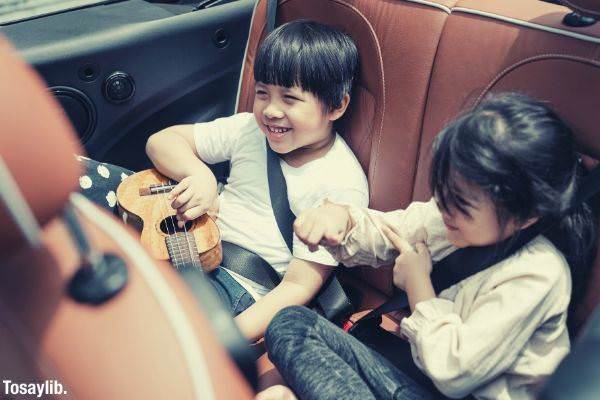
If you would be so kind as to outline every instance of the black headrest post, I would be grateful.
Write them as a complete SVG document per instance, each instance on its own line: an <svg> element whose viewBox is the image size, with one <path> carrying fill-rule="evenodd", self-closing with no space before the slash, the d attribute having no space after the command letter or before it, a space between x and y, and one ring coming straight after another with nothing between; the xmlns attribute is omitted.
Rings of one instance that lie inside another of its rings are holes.
<svg viewBox="0 0 600 400"><path fill-rule="evenodd" d="M117 295L125 286L128 280L128 273L125 261L117 255L113 254L100 252L90 245L70 202L65 209L63 215L65 223L83 261L68 285L68 292L75 301L92 305L100 305Z"/></svg>

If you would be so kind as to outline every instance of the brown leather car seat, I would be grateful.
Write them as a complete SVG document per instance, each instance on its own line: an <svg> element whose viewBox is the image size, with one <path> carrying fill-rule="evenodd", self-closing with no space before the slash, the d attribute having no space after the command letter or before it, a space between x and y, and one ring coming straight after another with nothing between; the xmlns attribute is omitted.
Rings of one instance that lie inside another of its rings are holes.
<svg viewBox="0 0 600 400"><path fill-rule="evenodd" d="M19 397L17 384L43 383L56 380L67 393L59 394L57 384L50 383L51 391L42 398L117 399L246 399L252 396L251 390L218 341L196 298L182 279L166 264L152 261L139 244L137 238L112 216L100 210L80 195L70 194L76 187L79 168L73 154L81 152L72 129L36 73L17 57L8 43L0 37L0 93L2 100L0 111L0 157L0 248L3 255L0 265L0 377L13 383L0 389L5 398ZM88 242L98 254L110 253L124 261L128 277L125 287L115 296L102 304L94 305L74 301L67 291L68 283L83 262L63 216L65 206L73 210Z"/></svg>
<svg viewBox="0 0 600 400"><path fill-rule="evenodd" d="M360 75L355 83L349 111L341 122L339 129L359 159L368 177L370 189L370 206L377 209L390 210L408 205L411 199L423 115L431 71L439 39L446 19L455 0L413 1L346 0L278 0L276 25L302 18L313 20L340 28L352 36L358 47L360 59ZM265 34L267 0L259 0L255 7L241 76L236 110L240 112L252 110L254 91L253 64L258 47ZM361 308L372 308L385 300L385 296L393 293L390 269L374 270L368 267L352 271L363 281L369 282L377 290L369 289L351 277L346 277L347 283L360 285L363 296ZM273 368L263 356L259 364L259 373L269 373ZM266 385L276 382L267 380L262 381Z"/></svg>
<svg viewBox="0 0 600 400"><path fill-rule="evenodd" d="M563 6L532 0L491 0L484 2L473 0L460 0L453 8L445 26L439 45L431 78L424 120L413 200L423 200L430 197L427 180L431 141L443 126L463 110L477 103L488 93L507 91L519 91L548 102L573 128L581 151L589 165L595 164L600 157L598 98L600 94L600 23L578 29L567 26L561 21L572 10ZM578 324L582 323L594 304L598 303L599 271L597 262L593 272L597 278L591 280L585 309L580 309ZM600 10L600 5L596 2L595 9Z"/></svg>
<svg viewBox="0 0 600 400"><path fill-rule="evenodd" d="M411 200L418 155L423 112L425 108L430 75L439 39L446 19L455 0L415 1L344 0L278 0L276 25L297 19L305 18L338 27L352 36L358 46L360 59L360 75L355 84L349 111L342 122L340 130L359 159L368 177L370 189L370 206L375 209L389 210L407 206ZM240 81L236 111L251 111L253 102L253 84L252 66L260 42L265 35L266 0L258 0L254 13ZM388 296L393 292L389 270L360 269L360 277ZM365 304L372 305L383 300L366 296Z"/></svg>
<svg viewBox="0 0 600 400"><path fill-rule="evenodd" d="M591 165L600 155L596 152L600 143L595 135L600 76L598 66L600 59L600 23L586 27L570 27L561 22L571 8L536 0L492 0L484 2L473 0L439 1L404 0L392 1L366 0L278 0L277 25L297 18L306 18L340 27L350 34L357 42L361 59L361 72L343 131L368 175L372 209L388 210L406 206L410 201L427 199L431 195L427 187L429 148L434 137L445 124L489 93L510 90L521 91L548 101L574 128L582 150ZM257 48L264 34L266 0L257 3L252 23L240 85L237 111L250 111L252 104L252 65ZM360 278L377 290L361 285L364 294L363 308L376 305L392 292L391 271L361 269ZM592 307L600 301L600 267L596 265L584 305L579 313L579 324L583 321ZM592 0L566 1L584 15L598 16L598 3Z"/></svg>

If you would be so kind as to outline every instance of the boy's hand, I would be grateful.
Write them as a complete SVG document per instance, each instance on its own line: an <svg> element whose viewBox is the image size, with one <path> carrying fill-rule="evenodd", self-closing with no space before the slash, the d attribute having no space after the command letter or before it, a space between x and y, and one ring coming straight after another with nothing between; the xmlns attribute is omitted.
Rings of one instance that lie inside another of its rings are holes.
<svg viewBox="0 0 600 400"><path fill-rule="evenodd" d="M339 245L343 240L348 232L352 227L352 222L347 207L332 203L326 200L324 204L319 207L306 210L301 213L294 223L294 230L299 239L309 247L310 251L317 251L319 245L332 246Z"/></svg>
<svg viewBox="0 0 600 400"><path fill-rule="evenodd" d="M217 196L217 187L215 179L207 179L207 177L199 175L192 175L181 180L171 191L168 198L171 202L171 207L177 210L177 218L182 222L193 220L206 213L215 203Z"/></svg>
<svg viewBox="0 0 600 400"><path fill-rule="evenodd" d="M426 234L424 231L420 236L423 238L416 243L415 248L389 226L383 226L382 231L400 253L400 255L395 259L395 263L393 271L393 282L395 286L403 290L412 282L428 279L432 269L432 264L429 252L425 244Z"/></svg>

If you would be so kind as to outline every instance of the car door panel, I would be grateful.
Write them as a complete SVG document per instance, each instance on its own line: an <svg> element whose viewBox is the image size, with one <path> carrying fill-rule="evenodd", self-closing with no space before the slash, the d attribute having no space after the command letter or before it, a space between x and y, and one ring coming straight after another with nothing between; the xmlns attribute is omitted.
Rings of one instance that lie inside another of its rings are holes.
<svg viewBox="0 0 600 400"><path fill-rule="evenodd" d="M238 82L254 1L241 0L197 11L182 13L186 8L150 3L140 0L129 1L72 11L4 26L0 30L41 74L49 87L60 87L57 92L71 119L75 122L84 116L78 114L81 107L71 107L69 88L73 88L88 99L94 119L90 134L85 139L85 148L91 157L120 164L133 169L149 166L143 150L147 136L169 125L209 120L233 113ZM119 103L110 102L105 95L105 79L115 72L124 72L132 79L135 89L131 100ZM81 123L74 123L81 129Z"/></svg>

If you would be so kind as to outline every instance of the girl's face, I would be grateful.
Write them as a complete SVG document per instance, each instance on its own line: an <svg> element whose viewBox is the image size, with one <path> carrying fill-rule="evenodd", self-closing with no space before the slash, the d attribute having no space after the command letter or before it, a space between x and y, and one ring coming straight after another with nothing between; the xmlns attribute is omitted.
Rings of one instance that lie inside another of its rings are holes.
<svg viewBox="0 0 600 400"><path fill-rule="evenodd" d="M276 152L283 155L287 155L295 150L302 148L306 150L319 149L330 143L333 138L332 131L332 122L343 114L345 107L328 112L324 110L323 103L311 93L303 90L297 86L289 88L257 82L255 86L255 94L253 112L257 122L268 141L271 148Z"/></svg>
<svg viewBox="0 0 600 400"><path fill-rule="evenodd" d="M502 230L496 214L496 207L486 192L478 187L461 182L459 185L464 198L469 201L470 206L464 206L469 215L463 213L457 209L452 208L447 212L438 204L446 229L446 235L448 240L455 246L460 248L464 247L489 245L500 241L510 236L518 230L526 227L532 224L535 220L529 221L524 225L519 225L514 219L510 219Z"/></svg>

